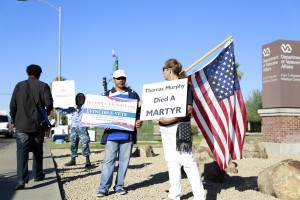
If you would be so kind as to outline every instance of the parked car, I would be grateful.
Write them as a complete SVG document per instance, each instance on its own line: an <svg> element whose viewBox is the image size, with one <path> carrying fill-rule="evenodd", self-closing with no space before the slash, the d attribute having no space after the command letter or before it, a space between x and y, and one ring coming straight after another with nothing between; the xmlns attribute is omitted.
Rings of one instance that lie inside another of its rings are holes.
<svg viewBox="0 0 300 200"><path fill-rule="evenodd" d="M7 137L13 137L14 135L14 130L11 123L11 119L9 115L5 112L7 111L1 111L0 114L0 135L5 135Z"/></svg>

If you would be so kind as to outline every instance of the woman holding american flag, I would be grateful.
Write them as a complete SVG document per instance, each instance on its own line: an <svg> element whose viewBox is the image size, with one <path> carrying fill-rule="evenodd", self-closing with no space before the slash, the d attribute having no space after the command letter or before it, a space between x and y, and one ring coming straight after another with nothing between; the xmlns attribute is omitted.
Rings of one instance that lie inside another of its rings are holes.
<svg viewBox="0 0 300 200"><path fill-rule="evenodd" d="M170 187L168 196L170 199L179 200L181 195L181 168L183 167L184 170L192 187L193 196L195 200L205 200L204 190L199 171L197 164L194 159L192 154L191 147L186 151L181 151L177 149L176 142L178 145L176 134L179 123L190 123L193 104L193 95L191 87L189 85L187 92L187 109L186 116L182 117L170 117L172 118L163 117L159 119L160 131L161 133L164 152L165 159L167 163L169 176ZM163 69L163 76L166 81L177 80L182 78L186 78L185 73L181 73L182 71L182 64L176 59L173 58L165 61Z"/></svg>

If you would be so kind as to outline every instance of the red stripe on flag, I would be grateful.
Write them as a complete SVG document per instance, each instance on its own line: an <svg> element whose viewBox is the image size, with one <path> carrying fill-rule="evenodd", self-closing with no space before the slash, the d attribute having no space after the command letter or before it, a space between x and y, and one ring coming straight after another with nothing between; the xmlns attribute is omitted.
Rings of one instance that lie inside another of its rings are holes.
<svg viewBox="0 0 300 200"><path fill-rule="evenodd" d="M230 128L232 115L233 115L233 111L231 105L230 97L225 100L229 102L227 103L230 104L226 107L224 100L219 102L219 104L226 118L227 128L223 133L224 134L225 134L226 141L227 145L226 145L228 149L229 152L228 152L231 157L232 157L236 154L233 155L234 151L234 145L232 143L232 138L228 133Z"/></svg>
<svg viewBox="0 0 300 200"><path fill-rule="evenodd" d="M230 134L229 137L230 139L228 142L229 153L230 153L232 159L236 159L237 157L235 152L236 151L234 150L239 151L239 147L238 149L235 149L234 144L234 143L236 139L236 135L233 133L236 133L235 122L236 124L236 119L235 112L232 108L234 105L231 103L235 103L231 101L231 98L228 98L228 101L230 109L230 119L231 119L229 123L231 124L228 124L232 127L233 131L231 131L231 135L230 132L230 130L228 130L229 133Z"/></svg>
<svg viewBox="0 0 300 200"><path fill-rule="evenodd" d="M246 129L246 125L247 121L246 116L246 109L242 94L241 90L237 90L236 93L238 101L237 103L239 104L240 109L240 113L242 117L242 122L239 122L242 124L237 123L236 125L238 126L239 125L243 126L243 128L242 130L238 129L239 131L238 137L239 139L239 144L241 155L240 160L242 157L242 152L244 141Z"/></svg>

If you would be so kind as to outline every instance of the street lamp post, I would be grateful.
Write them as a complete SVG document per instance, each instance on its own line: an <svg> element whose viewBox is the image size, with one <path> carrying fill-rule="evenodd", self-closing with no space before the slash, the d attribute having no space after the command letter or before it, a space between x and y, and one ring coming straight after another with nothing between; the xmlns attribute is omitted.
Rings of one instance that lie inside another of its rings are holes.
<svg viewBox="0 0 300 200"><path fill-rule="evenodd" d="M58 46L59 44L58 53L58 58L59 56L58 61L58 81L62 80L61 79L61 29L62 31L61 26L62 28L61 18L62 12L61 7L58 7L59 19L59 37Z"/></svg>
<svg viewBox="0 0 300 200"><path fill-rule="evenodd" d="M58 12L59 15L58 20L59 20L58 25L59 26L58 29L58 35L59 33L58 38L58 81L62 80L61 79L61 32L62 28L61 30L62 25L61 21L62 11L61 7L57 7L50 3L44 0L36 0L39 1L48 5ZM29 1L27 0L17 0L20 1Z"/></svg>
<svg viewBox="0 0 300 200"><path fill-rule="evenodd" d="M58 12L59 16L58 17L58 34L58 81L61 81L61 36L62 24L61 22L62 10L60 6L58 7L57 7L50 3L44 0L36 0L43 3L44 3L48 5ZM58 127L60 121L59 112L57 112L57 117L56 124ZM27 0L17 0L20 1L29 1Z"/></svg>

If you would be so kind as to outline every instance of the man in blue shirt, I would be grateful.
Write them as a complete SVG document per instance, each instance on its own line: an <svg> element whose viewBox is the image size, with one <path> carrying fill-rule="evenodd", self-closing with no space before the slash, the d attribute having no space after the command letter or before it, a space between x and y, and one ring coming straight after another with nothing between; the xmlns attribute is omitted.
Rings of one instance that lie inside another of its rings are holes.
<svg viewBox="0 0 300 200"><path fill-rule="evenodd" d="M112 129L105 129L104 133L109 133L106 144L104 158L102 166L100 187L97 196L100 197L107 196L109 193L109 189L112 185L113 175L116 160L118 160L118 168L117 175L115 183L114 190L117 194L123 195L128 192L124 189L124 181L129 162L131 155L133 145L137 140L137 132L136 128L141 127L142 123L139 119L140 109L138 107L136 115L136 122L134 131L127 131ZM140 101L138 94L133 90L126 87L126 79L127 77L124 70L116 70L113 74L113 79L115 86L104 94L106 96L119 97L123 98L136 99Z"/></svg>

